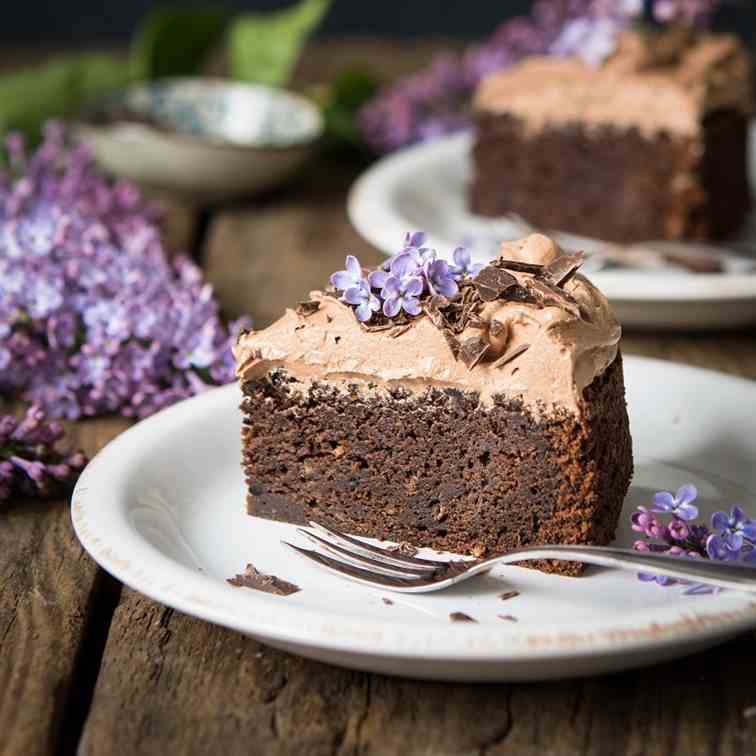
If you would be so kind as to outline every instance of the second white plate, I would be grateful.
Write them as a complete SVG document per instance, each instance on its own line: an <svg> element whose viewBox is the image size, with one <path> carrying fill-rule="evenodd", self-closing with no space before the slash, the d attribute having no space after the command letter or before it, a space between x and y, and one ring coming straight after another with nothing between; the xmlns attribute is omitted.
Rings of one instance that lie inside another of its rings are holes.
<svg viewBox="0 0 756 756"><path fill-rule="evenodd" d="M460 134L402 150L375 163L353 184L348 201L348 215L360 234L387 255L396 252L406 230L425 230L429 236L429 243L442 254L449 254L458 244L467 244L479 260L491 259L500 240L522 237L522 229L505 219L489 219L471 214L468 209L466 194L471 172L469 161L471 134ZM591 272L591 278L608 296L623 324L631 327L677 329L739 327L756 322L756 273L695 274L673 270L640 271L622 270ZM751 234L756 248L756 227L745 234ZM755 164L752 168L752 181L756 186ZM756 128L752 128L752 143L756 143ZM575 244L585 248L585 240L576 240ZM756 146L751 153L756 158Z"/></svg>

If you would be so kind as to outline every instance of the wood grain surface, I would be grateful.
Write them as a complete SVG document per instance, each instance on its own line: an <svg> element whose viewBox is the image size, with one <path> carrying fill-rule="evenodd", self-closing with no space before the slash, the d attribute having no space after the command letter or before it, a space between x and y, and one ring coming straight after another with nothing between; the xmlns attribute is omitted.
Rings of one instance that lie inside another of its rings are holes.
<svg viewBox="0 0 756 756"><path fill-rule="evenodd" d="M537 684L471 685L414 682L338 669L276 651L238 634L179 614L120 586L97 569L74 540L66 502L14 502L0 513L0 756L34 756L38 754L128 755L346 754L450 754L717 756L756 754L756 637L752 632L706 653L660 666L601 678ZM324 281L350 252L369 265L381 258L349 226L344 206L345 192L361 167L348 162L320 158L286 189L201 214L163 196L170 246L186 250L204 265L227 315L250 313L261 328ZM675 360L756 379L756 332L713 334L625 334L624 352ZM298 86L324 80L358 59L389 76L411 69L429 58L438 43L426 40L401 44L383 40L318 42L299 65ZM107 418L73 425L74 438L91 454L126 426L124 420Z"/></svg>

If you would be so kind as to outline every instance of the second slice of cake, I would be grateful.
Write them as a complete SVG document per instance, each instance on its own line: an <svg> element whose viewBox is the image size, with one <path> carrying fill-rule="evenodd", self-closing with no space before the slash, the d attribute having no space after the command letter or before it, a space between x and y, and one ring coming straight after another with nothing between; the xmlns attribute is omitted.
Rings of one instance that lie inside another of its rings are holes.
<svg viewBox="0 0 756 756"><path fill-rule="evenodd" d="M632 457L619 348L621 330L604 296L577 272L581 256L562 254L550 239L537 235L502 246L501 257L480 271L459 253L457 267L448 268L414 236L386 268L370 276L352 261L335 280L347 290L312 293L311 299L264 330L243 335L235 349L243 397L243 463L248 489L248 512L253 515L293 522L320 521L341 531L481 556L528 544L561 543L606 544L612 540L632 472ZM541 569L576 575L579 565L540 564Z"/></svg>

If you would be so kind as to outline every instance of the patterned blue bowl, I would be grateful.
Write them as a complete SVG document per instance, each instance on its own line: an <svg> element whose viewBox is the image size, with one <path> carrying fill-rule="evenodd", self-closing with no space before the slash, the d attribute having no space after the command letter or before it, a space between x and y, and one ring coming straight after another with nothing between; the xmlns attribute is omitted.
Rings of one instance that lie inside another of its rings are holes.
<svg viewBox="0 0 756 756"><path fill-rule="evenodd" d="M165 80L128 89L104 108L105 117L78 124L79 137L88 144L103 167L115 174L158 188L173 191L197 200L214 202L267 189L289 177L309 156L323 129L322 117L317 107L307 99L282 89L217 79L189 78Z"/></svg>

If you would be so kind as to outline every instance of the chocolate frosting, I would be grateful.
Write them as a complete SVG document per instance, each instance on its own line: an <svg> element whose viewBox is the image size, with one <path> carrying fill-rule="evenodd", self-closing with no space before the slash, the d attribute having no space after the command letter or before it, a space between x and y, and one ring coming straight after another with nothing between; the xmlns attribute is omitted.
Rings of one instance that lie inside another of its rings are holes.
<svg viewBox="0 0 756 756"><path fill-rule="evenodd" d="M297 311L290 309L267 329L245 333L236 344L237 373L241 381L263 376L270 370L281 366L301 381L304 388L312 382L326 382L346 391L351 384L371 392L400 387L415 393L432 386L478 393L482 405L489 405L496 394L519 397L537 413L544 407L560 406L575 414L581 411L583 390L612 363L616 356L621 329L605 297L584 276L574 275L563 288L579 305L585 317L558 306L539 307L531 303L496 300L485 303L475 321L459 337L460 344L483 338L491 346L485 360L470 365L453 355L446 334L427 315L414 318L410 327L369 332L358 323L352 309L327 292L311 292L311 300L319 306ZM550 238L534 234L525 240L502 244L501 258L542 265L551 262L561 252ZM520 282L533 278L533 273L511 272Z"/></svg>
<svg viewBox="0 0 756 756"><path fill-rule="evenodd" d="M478 111L511 113L522 119L529 130L537 131L552 124L579 123L614 126L625 129L635 128L650 136L662 131L689 136L696 135L705 114L721 108L733 108L748 114L753 110L750 55L742 43L734 35L697 35L689 29L674 28L668 31L652 33L627 32L620 37L616 53L597 69L577 58L533 57L485 79L478 88L474 103Z"/></svg>

